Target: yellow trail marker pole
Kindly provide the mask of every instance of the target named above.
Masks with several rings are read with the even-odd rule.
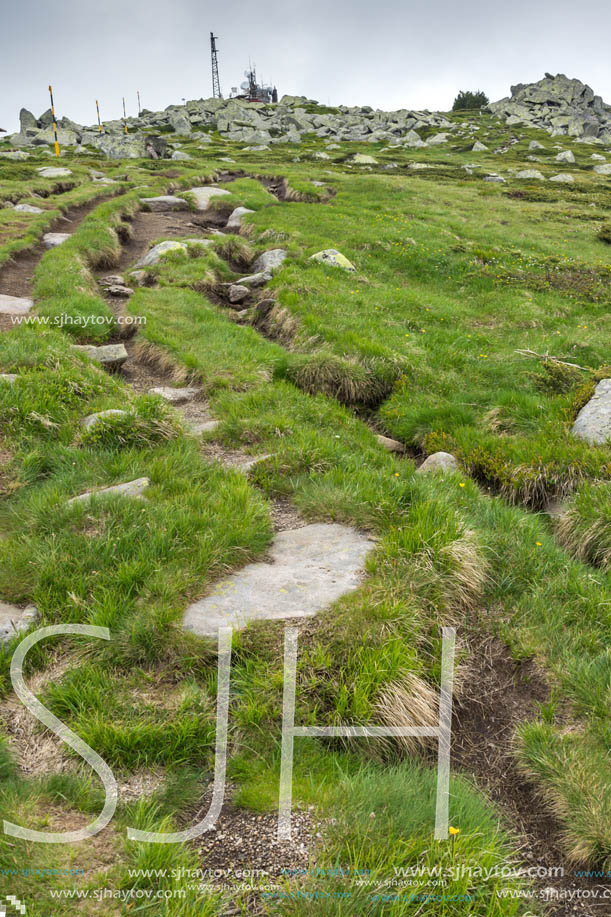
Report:
[[[96,109],[97,111],[98,129],[100,133],[102,131],[102,127],[100,117],[99,104],[97,98],[96,101]]]
[[[54,107],[54,103],[52,87],[53,86],[49,85],[49,89],[51,104],[51,110],[52,114],[54,135],[55,145],[55,153],[58,158],[60,156],[60,152],[57,133],[57,127],[55,114]]]
[[[123,106],[124,126],[124,131],[126,135],[128,131],[126,120],[126,114],[125,99],[123,96]]]

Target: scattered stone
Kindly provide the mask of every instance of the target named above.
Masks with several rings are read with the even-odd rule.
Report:
[[[176,388],[169,386],[160,386],[149,389],[149,394],[157,395],[172,404],[179,404],[191,401],[198,395],[199,391],[196,387],[188,387]]]
[[[141,202],[147,206],[150,211],[157,212],[162,212],[188,210],[189,206],[186,200],[170,195],[166,195],[149,198],[141,198]]]
[[[438,133],[433,136],[429,137],[426,141],[426,146],[438,145],[446,143],[448,140],[450,135],[447,133]]]
[[[17,204],[14,208],[16,212],[21,212],[25,213],[38,214],[44,212],[43,209],[38,207],[27,204]]]
[[[242,278],[238,281],[239,285],[244,285],[248,287],[262,287],[272,279],[271,273],[267,271],[263,271]]]
[[[69,239],[71,235],[70,233],[45,233],[42,240],[45,247],[49,249],[59,246]]]
[[[538,150],[542,150],[546,148],[540,143],[536,140],[532,140],[529,144],[529,148],[528,146],[529,151]]]
[[[249,287],[245,285],[235,284],[230,284],[228,290],[228,297],[230,302],[234,304],[242,302],[250,293]]]
[[[391,452],[403,453],[405,450],[404,444],[391,438],[385,436],[381,434],[377,434],[376,436],[378,443]]]
[[[0,157],[1,156],[10,160],[19,161],[24,161],[28,159],[30,155],[28,152],[20,150],[16,150],[14,151],[9,151],[0,153]]]
[[[523,180],[545,180],[544,175],[540,171],[532,169],[527,170],[523,170],[515,174],[515,178]]]
[[[255,212],[245,207],[240,206],[233,210],[226,224],[226,228],[230,230],[240,230],[243,218],[246,214],[253,213]]]
[[[358,165],[374,165],[378,164],[378,160],[372,156],[367,154],[357,153],[352,157],[351,162]]]
[[[208,209],[211,199],[214,197],[222,196],[230,194],[230,192],[226,190],[212,186],[204,186],[190,189],[188,193],[193,196],[197,210],[204,211]]]
[[[68,500],[65,505],[72,505],[78,503],[85,503],[90,502],[92,498],[97,498],[115,496],[120,496],[138,499],[144,499],[143,494],[146,489],[150,486],[150,478],[144,477],[135,480],[106,488],[89,491]]]
[[[185,243],[180,242],[173,240],[167,240],[159,243],[151,249],[134,265],[135,269],[146,267],[157,264],[164,255],[171,251],[186,251],[187,247]]]
[[[473,152],[484,151],[488,151],[489,149],[487,146],[479,141],[476,141],[473,146],[472,149]]]
[[[193,158],[187,153],[183,151],[175,150],[171,155],[170,159],[177,161],[188,161]]]
[[[109,295],[113,297],[122,298],[127,298],[133,295],[133,290],[129,287],[125,285],[120,285],[111,285],[106,288]]]
[[[553,182],[566,183],[574,183],[574,178],[572,174],[566,173],[561,173],[550,177],[549,181]]]
[[[575,162],[575,157],[572,151],[568,150],[559,153],[554,157],[556,162],[560,162],[574,164]]]
[[[8,641],[20,633],[28,629],[36,619],[37,615],[37,611],[36,607],[32,605],[22,608],[0,601],[0,643]]]
[[[572,434],[593,444],[606,443],[611,437],[611,377],[599,382],[591,399],[580,411],[572,428]]]
[[[362,581],[365,558],[372,548],[372,541],[353,529],[340,525],[313,524],[298,529],[281,532],[277,535],[271,548],[269,561],[250,564],[236,574],[217,583],[210,595],[191,605],[185,613],[184,627],[200,635],[215,635],[219,627],[229,625],[240,628],[255,620],[276,620],[312,616],[328,606],[342,595],[357,588]]]
[[[498,183],[505,183],[506,179],[501,176],[497,174],[488,174],[484,176],[483,180],[487,182]]]
[[[604,162],[606,161],[605,156],[602,155],[597,153],[593,153],[590,158],[595,161],[600,161]]]
[[[128,354],[123,344],[112,344],[99,346],[89,345],[71,345],[71,348],[84,354],[95,362],[100,363],[105,369],[112,370],[118,369],[125,363],[128,358]]]
[[[62,167],[40,167],[36,169],[43,178],[59,178],[66,177],[72,174],[70,169]]]
[[[332,249],[328,249],[316,253],[311,256],[309,260],[315,260],[330,266],[341,268],[348,271],[354,272],[357,270],[352,263],[342,254],[338,250]]]
[[[135,270],[130,272],[130,277],[132,277],[138,286],[142,286],[146,283],[148,276],[147,272],[143,270]]]
[[[594,166],[594,172],[598,174],[605,175],[611,175],[611,163],[606,163],[606,164]]]
[[[93,429],[109,417],[120,416],[128,416],[128,412],[117,409],[111,409],[99,412],[89,415],[80,422],[84,429],[89,430]]]
[[[267,271],[271,272],[280,267],[287,256],[287,252],[282,249],[272,249],[261,254],[256,260],[252,266],[254,272]]]
[[[13,384],[16,380],[18,378],[17,374],[5,373],[0,373],[0,382],[4,382],[9,384]]]
[[[116,274],[118,275],[108,275],[98,280],[99,285],[103,287],[120,286],[126,285],[125,284],[124,276]]]
[[[446,452],[440,451],[429,456],[420,466],[417,470],[418,473],[440,472],[453,471],[458,468],[458,460],[451,454]]]

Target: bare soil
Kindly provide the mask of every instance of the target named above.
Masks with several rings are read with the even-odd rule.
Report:
[[[452,769],[474,776],[476,782],[496,805],[506,821],[522,842],[520,852],[527,865],[535,867],[564,867],[565,876],[537,879],[539,887],[565,890],[602,888],[600,881],[574,876],[575,865],[568,862],[559,842],[563,830],[532,785],[520,771],[512,751],[513,735],[519,724],[536,718],[540,705],[549,702],[550,690],[541,672],[532,660],[515,661],[508,648],[497,637],[474,630],[469,639],[471,652],[470,667],[459,701],[455,706],[452,739]],[[599,917],[608,905],[608,899],[597,904],[593,900],[552,901],[548,903],[548,911],[558,917],[573,917],[578,914],[588,917]]]

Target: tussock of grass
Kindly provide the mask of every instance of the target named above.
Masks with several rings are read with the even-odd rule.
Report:
[[[173,383],[180,385],[185,385],[194,380],[192,375],[166,351],[154,343],[143,338],[138,338],[133,347],[133,352],[136,360],[164,374]]]
[[[288,379],[304,391],[311,394],[320,393],[335,398],[342,404],[369,407],[375,407],[388,396],[401,373],[400,368],[387,362],[373,360],[361,363],[339,357],[329,352],[320,352],[312,354],[292,354],[276,367],[276,377]]]
[[[580,559],[600,566],[607,570],[611,569],[611,484],[587,484],[582,486],[573,499],[556,521],[555,527],[558,539],[572,554]]]
[[[517,738],[519,757],[523,771],[530,778],[536,780],[541,792],[562,824],[562,833],[565,847],[571,860],[578,864],[595,863],[608,871],[611,866],[611,826],[607,817],[611,800],[611,784],[608,758],[598,746],[592,744],[580,731],[559,733],[549,725],[533,723],[520,727]]]

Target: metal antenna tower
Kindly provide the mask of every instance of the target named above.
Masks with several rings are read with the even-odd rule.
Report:
[[[218,36],[214,36],[213,32],[210,32],[211,57],[212,71],[212,80],[213,98],[222,98],[222,94],[220,88],[220,83],[218,67],[218,54],[216,44]]]

